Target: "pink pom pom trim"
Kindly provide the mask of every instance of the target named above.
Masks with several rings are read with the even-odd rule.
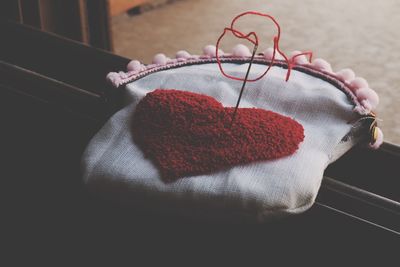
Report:
[[[312,66],[313,66],[318,69],[321,70],[331,73],[333,72],[331,65],[326,60],[319,58],[318,58],[313,61]]]
[[[340,80],[344,82],[348,82],[352,80],[354,80],[355,76],[354,70],[346,68],[348,69],[343,69],[339,71],[336,73],[336,77]]]
[[[216,55],[216,46],[212,45],[208,45],[203,48],[203,55],[210,57],[215,57]],[[218,50],[219,56],[225,55],[224,54],[224,52],[220,49]]]
[[[268,48],[262,53],[264,54],[264,58],[268,60],[271,60],[273,58],[273,54],[274,50],[273,48]],[[275,51],[275,59],[278,60],[283,60],[283,58],[279,53],[278,51]]]
[[[186,59],[190,58],[191,55],[186,51],[185,50],[181,50],[176,53],[176,58],[179,59]]]
[[[124,79],[128,78],[128,76],[125,72],[121,71],[118,73],[120,78]]]
[[[370,113],[373,109],[372,105],[368,99],[364,99],[366,100],[361,100],[360,102],[362,106],[363,106],[366,111],[366,112]]]
[[[238,44],[234,46],[232,52],[233,56],[238,57],[250,57],[251,55],[251,53],[248,47],[242,44]]]
[[[116,87],[118,87],[121,83],[122,82],[121,78],[119,74],[115,72],[111,72],[107,74],[106,79],[112,84]]]
[[[140,62],[137,60],[134,60],[130,61],[127,65],[127,71],[133,71],[137,72],[140,71],[142,67]]]
[[[168,60],[166,56],[164,54],[160,53],[158,54],[156,54],[153,59],[152,63],[158,65],[163,65],[167,64],[167,60]]]
[[[268,48],[264,51],[263,55],[264,53],[264,58],[268,60],[271,60],[273,56],[273,48]]]
[[[375,91],[369,88],[364,87],[357,90],[356,93],[357,98],[365,108],[369,110],[373,110],[378,106],[379,102],[379,97]]]
[[[204,47],[203,50],[203,54],[211,57],[215,56],[216,47],[213,45],[208,45]]]
[[[304,55],[303,55],[296,57],[295,56],[300,54],[303,52],[299,51],[293,51],[290,55],[291,58],[295,57],[294,58],[294,60],[293,58],[295,64],[308,64],[310,63],[306,56]]]
[[[356,93],[357,90],[361,88],[367,87],[367,88],[369,87],[368,83],[364,78],[360,77],[356,77],[356,78],[350,81],[349,86],[352,91],[352,92]]]

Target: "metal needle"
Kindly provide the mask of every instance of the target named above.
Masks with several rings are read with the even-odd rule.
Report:
[[[243,82],[239,96],[234,112],[232,116],[231,125],[230,123],[230,128],[232,127],[239,105],[243,92],[247,82],[250,71],[254,58],[256,51],[258,47],[258,45],[256,44],[253,49],[252,55],[250,60],[248,68]]]

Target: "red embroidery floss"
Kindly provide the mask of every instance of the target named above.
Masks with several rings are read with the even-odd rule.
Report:
[[[222,74],[226,77],[235,80],[243,81],[246,79],[233,76],[228,74],[223,70],[222,65],[220,60],[219,49],[220,43],[223,38],[228,31],[233,33],[233,35],[241,39],[245,39],[257,46],[259,45],[259,40],[258,36],[255,32],[251,32],[247,34],[241,32],[234,27],[238,19],[245,16],[250,15],[259,16],[271,20],[275,26],[277,30],[277,35],[273,39],[273,53],[271,61],[268,67],[264,73],[253,79],[247,79],[245,81],[254,82],[259,80],[266,75],[273,65],[275,61],[276,51],[283,57],[287,64],[288,68],[286,77],[286,81],[289,80],[294,63],[295,58],[304,55],[309,56],[310,63],[312,59],[312,52],[308,51],[295,55],[290,58],[286,56],[286,54],[281,51],[279,47],[279,43],[281,35],[281,29],[279,24],[273,16],[263,13],[255,11],[247,11],[236,16],[232,21],[230,27],[226,27],[223,32],[218,39],[216,45],[216,58],[218,66]]]
[[[255,108],[239,108],[236,115],[235,127],[230,128],[231,116],[234,111],[234,107],[223,107],[221,103],[208,96],[185,91],[158,89],[144,96],[137,106],[133,118],[133,136],[136,143],[140,146],[146,157],[150,158],[159,169],[163,179],[170,181],[185,176],[204,174],[228,168],[235,165],[284,157],[294,153],[304,138],[304,130],[301,124],[290,118],[271,111]]]

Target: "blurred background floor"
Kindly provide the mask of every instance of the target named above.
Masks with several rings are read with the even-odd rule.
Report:
[[[244,11],[255,10],[273,15],[282,26],[281,48],[287,53],[296,50],[313,50],[315,58],[324,58],[332,64],[333,69],[352,68],[358,76],[364,77],[369,81],[370,87],[376,90],[380,96],[381,100],[378,110],[378,117],[383,120],[379,123],[384,132],[386,141],[400,144],[400,32],[397,27],[400,23],[400,1],[396,0],[375,1],[371,0],[301,0],[297,1],[285,0],[270,0],[266,1],[248,0],[179,0],[132,17],[126,13],[112,18],[112,28],[115,53],[150,64],[154,54],[161,52],[171,57],[179,50],[183,49],[195,54],[201,54],[203,47],[208,44],[214,44],[224,27],[228,25],[234,16]],[[260,46],[259,51],[263,51],[267,47],[272,45],[273,25],[258,18],[243,20],[239,26],[243,30],[255,30],[259,33],[265,33],[265,44]],[[224,42],[223,50],[227,51],[239,41],[229,37]]]

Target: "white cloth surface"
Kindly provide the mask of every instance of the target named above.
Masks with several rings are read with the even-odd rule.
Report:
[[[225,106],[235,106],[242,83],[222,77],[216,64],[203,64],[183,67],[156,72],[126,85],[126,106],[114,115],[92,139],[83,156],[83,167],[84,179],[89,188],[103,195],[136,205],[147,205],[150,209],[176,210],[185,213],[198,213],[206,216],[234,214],[233,218],[245,217],[252,220],[263,221],[276,215],[298,213],[306,210],[314,203],[326,166],[346,151],[352,146],[352,142],[344,143],[340,141],[351,131],[352,125],[348,123],[358,116],[352,111],[354,106],[343,92],[331,84],[321,79],[293,70],[289,81],[285,82],[286,69],[274,66],[264,78],[256,82],[248,82],[239,107],[256,107],[274,111],[293,118],[304,126],[305,139],[293,155],[280,159],[247,164],[233,167],[225,171],[219,171],[211,174],[185,177],[171,183],[166,183],[160,178],[159,171],[149,159],[145,158],[142,152],[133,141],[130,127],[140,127],[140,125],[131,126],[131,118],[137,104],[147,93],[159,88],[185,90],[208,95],[213,97]],[[243,77],[249,64],[223,63],[224,69],[231,74]],[[262,72],[266,66],[254,63],[250,77]]]

